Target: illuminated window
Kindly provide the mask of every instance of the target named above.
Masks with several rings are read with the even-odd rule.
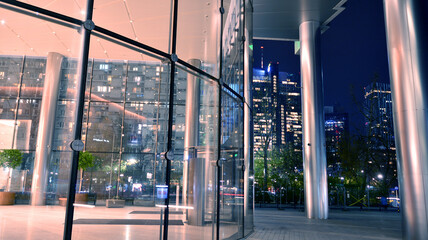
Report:
[[[100,64],[100,70],[109,70],[109,65],[107,64]]]

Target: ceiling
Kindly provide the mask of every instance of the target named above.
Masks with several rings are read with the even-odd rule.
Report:
[[[168,53],[170,44],[171,0],[95,0],[93,19],[96,26],[102,27]],[[38,13],[22,14],[3,8],[0,4],[0,55],[19,55],[46,56],[48,52],[57,52],[69,57],[77,57],[80,52],[80,35],[76,29],[66,27],[30,16]],[[186,61],[192,58],[200,59],[205,62],[217,62],[217,41],[220,32],[218,19],[219,13],[217,0],[194,1],[190,0],[179,0],[177,35],[177,54],[179,58]],[[98,37],[94,36],[91,39],[90,57],[104,59],[153,60],[150,57]],[[22,0],[27,3],[62,14],[84,20],[86,0]]]
[[[95,0],[93,22],[97,25],[168,53],[170,44],[171,0]],[[34,17],[37,13],[22,14],[3,8],[0,3],[0,55],[15,55],[46,56],[48,52],[57,52],[69,57],[78,57],[80,53],[81,39],[77,29],[67,27]],[[298,39],[298,27],[302,21],[311,20],[321,21],[325,27],[338,14],[343,10],[344,0],[253,0],[254,14],[253,24],[254,30],[254,38],[261,39],[272,39],[289,40]],[[216,65],[218,58],[218,40],[220,35],[219,8],[219,0],[180,0],[178,12],[177,53],[179,58],[186,61],[193,58]],[[93,35],[91,39],[90,57],[101,59],[154,60],[151,57]],[[86,0],[22,0],[27,3],[79,19],[84,19]],[[229,6],[229,0],[224,5]]]
[[[290,0],[286,1],[274,0],[253,0],[254,11],[253,20],[253,36],[255,39],[278,40],[299,40],[299,27],[302,22],[311,20],[320,22],[322,26],[322,31],[325,31],[328,27],[329,22],[341,12],[344,10],[344,5],[347,0]]]

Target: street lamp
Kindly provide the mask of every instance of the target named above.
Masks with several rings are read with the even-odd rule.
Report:
[[[342,181],[343,191],[343,195],[344,193],[343,197],[344,199],[343,198],[344,202],[344,209],[346,209],[346,189],[344,183],[345,178],[344,177],[340,177],[341,183]]]

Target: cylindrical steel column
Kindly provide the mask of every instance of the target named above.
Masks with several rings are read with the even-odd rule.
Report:
[[[304,172],[305,200],[306,214],[308,218],[323,219],[328,219],[328,199],[327,184],[326,161],[324,115],[323,96],[323,86],[320,53],[320,33],[319,22],[313,21],[302,22],[299,28],[300,33],[301,49],[300,57],[301,61],[302,110],[303,150]]]
[[[254,202],[253,165],[253,124],[252,111],[253,101],[252,90],[253,68],[252,64],[253,54],[251,47],[253,45],[252,38],[253,33],[252,6],[249,1],[245,1],[245,15],[244,32],[245,36],[244,51],[244,100],[245,100],[244,107],[244,162],[245,169],[244,174],[244,228],[245,226],[244,237],[248,230],[253,230],[254,218],[253,212],[254,210]]]
[[[428,44],[428,34],[427,30],[428,16],[428,2],[424,0],[385,0],[384,4],[391,85],[393,106],[395,137],[397,149],[397,161],[399,178],[404,239],[428,239],[428,138]]]
[[[193,207],[193,209],[189,210],[188,217],[189,224],[200,226],[204,224],[204,193],[205,181],[204,174],[205,166],[201,166],[206,162],[198,160],[197,151],[196,147],[199,145],[199,117],[200,95],[200,79],[194,75],[189,73],[187,76],[186,100],[185,117],[184,155],[183,174],[183,198],[184,204]],[[201,65],[201,61],[196,59],[192,59],[187,62],[200,69]]]
[[[52,53],[48,53],[46,65],[45,78],[43,89],[43,96],[41,104],[40,116],[37,139],[36,145],[35,160],[31,192],[31,205],[36,206],[45,204],[45,197],[48,173],[48,163],[50,159],[52,140],[54,127],[55,113],[60,81],[60,74],[62,61],[64,57],[60,54],[50,52]]]

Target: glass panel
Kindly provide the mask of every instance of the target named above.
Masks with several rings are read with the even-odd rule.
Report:
[[[42,58],[39,57],[25,56],[25,61],[22,82],[22,86],[20,95],[21,97],[34,99],[36,98],[41,99],[42,97],[43,87],[45,75],[46,63],[46,58],[42,57]]]
[[[25,2],[35,6],[39,7],[58,13],[79,19],[81,19],[81,20],[85,19],[86,9],[86,0],[75,0],[71,1],[67,0],[58,0],[54,1],[50,0],[40,0],[34,1],[26,1]]]
[[[184,226],[169,225],[168,239],[214,239],[215,227],[216,201],[216,169],[218,136],[217,132],[218,114],[218,88],[217,83],[188,74],[179,69],[175,81],[175,86],[173,138],[174,159],[171,164],[170,195],[170,210],[178,213],[169,215],[170,220],[184,222]]]
[[[20,206],[19,204],[46,205],[57,205],[65,202],[69,178],[71,152],[68,153],[74,119],[74,108],[72,102],[58,101],[55,94],[42,94],[47,87],[44,83],[46,79],[50,79],[50,83],[65,81],[62,64],[67,61],[79,62],[76,57],[80,55],[81,38],[79,32],[74,28],[65,27],[71,25],[59,22],[47,22],[40,13],[27,15],[17,11],[7,10],[0,6],[0,14],[1,18],[0,31],[0,123],[11,123],[9,127],[0,127],[1,131],[6,133],[0,136],[2,148],[18,148],[22,156],[22,162],[12,169],[0,168],[0,183],[4,178],[9,179],[1,194],[15,195],[14,205],[1,207],[1,212],[2,231],[0,231],[0,239],[61,239],[64,231],[65,208],[57,206],[47,207]],[[37,1],[38,6],[42,5],[51,10],[60,6],[72,11],[67,1]],[[44,127],[39,127],[39,118],[45,113]],[[45,229],[49,225],[49,231],[40,232],[40,229]],[[47,108],[41,113],[42,104]],[[71,5],[83,1],[71,1]],[[21,97],[17,105],[18,91]],[[73,86],[69,86],[63,90],[67,91]],[[61,120],[62,125],[54,121]],[[17,122],[10,122],[16,118]],[[36,153],[36,146],[40,147]],[[22,216],[18,221],[17,216]]]
[[[41,101],[40,99],[21,99],[19,105],[17,121],[15,131],[16,136],[15,147],[19,149],[28,150],[36,150],[36,143],[39,124],[40,113]]]
[[[220,29],[220,19],[221,15],[219,11],[220,5],[220,0],[196,1],[185,0],[187,1],[179,1],[178,12],[177,41],[177,56],[184,61],[187,61],[191,59],[198,59],[203,62],[202,69],[216,77],[219,77],[219,63]]]
[[[5,119],[14,120],[15,114],[16,103],[16,99],[0,99],[0,109],[1,115],[0,113],[1,119]],[[10,125],[11,126],[14,126],[12,125],[14,124]],[[2,129],[4,129],[3,127]]]
[[[92,83],[91,86],[91,101],[108,102],[115,102],[119,103],[124,101],[124,89],[126,76],[127,72],[126,69],[127,63],[123,60],[111,60],[113,61],[104,60],[92,59],[90,65],[91,67],[88,72],[88,75],[90,75]],[[88,87],[91,81],[87,81]],[[92,67],[92,60],[93,62],[93,70]]]
[[[127,101],[144,101],[144,103],[153,103],[159,100],[165,104],[168,100],[168,96],[169,92],[165,91],[160,91],[160,89],[167,89],[168,87],[169,70],[167,65],[149,61],[144,62],[140,62],[130,61],[129,66],[127,88],[127,93],[132,93],[127,96]]]
[[[222,163],[221,167],[220,192],[221,197],[220,202],[220,235],[221,239],[237,239],[243,237],[244,184],[243,165],[244,165],[243,146],[243,111],[242,104],[227,91],[223,91],[222,98],[222,131],[221,140],[222,144],[221,159]]]
[[[77,74],[78,68],[78,63],[77,59],[71,58],[67,58],[62,61],[61,70],[61,79],[59,89],[59,100],[72,100],[77,99],[76,83],[77,83],[78,78]]]
[[[67,151],[71,150],[69,145],[74,139],[73,131],[75,122],[75,101],[63,101],[59,100],[57,103],[56,109],[55,124],[52,147],[54,150],[63,151]]]
[[[85,136],[86,151],[95,152],[115,152],[119,151],[121,138],[121,127],[123,115],[123,104],[112,103],[98,102],[90,102],[90,109],[88,127],[87,134],[84,134]]]
[[[23,56],[8,56],[1,54],[0,65],[0,98],[17,97],[18,93],[19,88],[18,88],[20,76],[22,71],[22,66]],[[2,37],[4,31],[0,30]],[[0,38],[0,45],[2,41]]]
[[[86,99],[87,105],[85,115],[88,121],[85,125],[84,134],[86,141],[86,155],[91,156],[94,166],[89,166],[79,173],[77,188],[84,198],[82,202],[85,207],[75,209],[75,219],[73,227],[73,239],[86,239],[95,234],[100,238],[113,239],[121,239],[125,235],[131,238],[159,239],[159,233],[162,228],[161,221],[161,208],[154,206],[158,203],[163,203],[162,199],[157,198],[155,184],[165,184],[165,165],[160,158],[160,153],[165,150],[167,127],[169,72],[168,65],[135,51],[133,47],[128,48],[100,38],[100,42],[92,40],[91,48],[99,48],[99,42],[105,47],[110,45],[113,49],[105,49],[109,54],[100,59],[91,57],[97,56],[97,52],[90,50],[91,59],[87,87],[91,86],[91,92]],[[133,56],[140,56],[139,59],[150,59],[142,61],[136,61]],[[94,229],[92,224],[100,224]],[[131,59],[125,58],[131,55]]]
[[[105,0],[103,1],[95,1],[94,12],[94,21],[97,25],[149,46],[165,52],[169,52],[170,20],[171,9],[172,1],[157,1],[155,2],[147,0],[126,0],[122,1],[112,0]],[[108,50],[108,54],[115,49],[104,47]],[[102,49],[104,45],[98,46]],[[133,58],[125,58],[130,60]],[[114,53],[119,55],[119,52]],[[115,58],[119,59],[123,58]]]
[[[16,131],[14,127],[15,125],[16,99],[0,99],[0,130],[1,128],[0,135],[0,149],[11,149],[15,145],[16,139],[15,135]],[[0,186],[0,190],[5,188]]]
[[[242,23],[243,15],[242,17],[243,11],[242,10],[243,1],[239,0],[232,0],[230,3],[229,10],[227,14],[227,19],[225,23],[224,29],[223,44],[224,47],[223,52],[223,59],[224,63],[223,72],[223,81],[231,88],[236,92],[242,96],[243,96],[243,77],[244,63],[243,59],[244,45],[244,41],[240,40],[244,37],[243,21]]]

